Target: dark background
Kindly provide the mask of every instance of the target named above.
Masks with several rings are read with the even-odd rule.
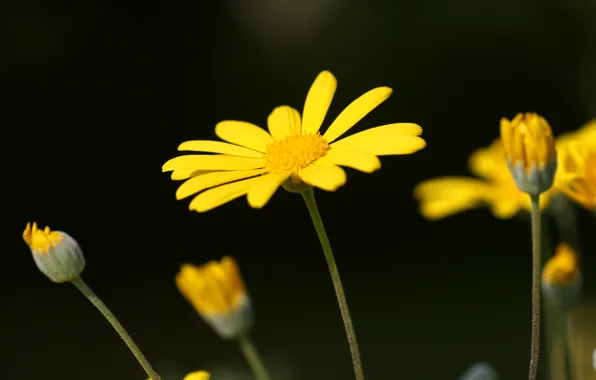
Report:
[[[506,380],[527,377],[530,329],[530,245],[528,225],[522,220],[498,221],[485,209],[471,211],[432,224],[418,214],[411,189],[423,179],[450,174],[465,175],[468,154],[498,137],[498,119],[531,110],[546,116],[556,134],[576,128],[596,115],[596,3],[586,0],[421,1],[349,0],[93,1],[45,4],[24,0],[1,6],[0,115],[4,175],[1,304],[2,374],[10,379],[145,379],[144,373],[99,313],[71,286],[53,284],[38,272],[20,235],[28,220],[71,233],[82,246],[88,262],[83,277],[113,310],[165,379],[180,379],[184,372],[203,368],[213,370],[227,366],[247,371],[236,345],[219,340],[178,293],[172,279],[182,262],[200,263],[232,254],[239,262],[256,307],[255,340],[278,379],[351,379],[352,375],[349,353],[333,290],[319,244],[300,197],[280,190],[263,210],[252,210],[243,198],[204,214],[187,211],[188,201],[175,201],[176,183],[160,171],[162,163],[177,155],[176,146],[185,140],[214,138],[214,124],[225,119],[246,120],[263,126],[272,108],[285,103],[301,109],[308,88],[320,70],[330,69],[340,82],[326,125],[353,99],[380,84],[394,88],[393,96],[358,125],[354,131],[392,122],[415,122],[423,126],[428,147],[415,155],[383,158],[383,170],[370,175],[349,171],[347,184],[334,193],[315,192],[339,263],[359,338],[367,379],[455,379],[476,360],[489,360]],[[580,213],[585,252],[594,252],[596,244],[588,239],[596,224],[587,212]]]

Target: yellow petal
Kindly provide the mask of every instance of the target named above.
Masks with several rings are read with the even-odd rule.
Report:
[[[225,141],[261,152],[265,153],[268,144],[274,141],[270,134],[263,129],[251,123],[239,121],[222,121],[216,125],[215,130],[216,135]]]
[[[373,154],[378,155],[409,154],[424,148],[426,144],[424,140],[416,135],[422,134],[422,128],[416,124],[408,123],[397,123],[369,129],[347,137],[331,144],[332,149],[337,150],[351,150],[367,151]]]
[[[328,71],[323,71],[316,78],[307,95],[303,111],[302,134],[314,134],[318,132],[323,122],[337,87],[337,79]]]
[[[468,165],[471,172],[478,176],[485,178],[503,178],[504,176],[511,177],[507,164],[504,148],[500,139],[497,139],[492,142],[490,146],[477,149],[469,156]]]
[[[289,136],[300,134],[301,128],[301,121],[299,112],[293,108],[288,106],[282,106],[275,108],[268,118],[268,129],[272,136],[276,140],[281,140]]]
[[[291,172],[287,171],[288,172],[272,173],[260,177],[260,182],[252,187],[248,193],[247,197],[249,205],[254,208],[262,208],[269,200],[284,181],[291,176]]]
[[[411,136],[405,135],[403,136],[397,136],[387,137],[383,139],[375,140],[366,140],[362,141],[352,140],[340,145],[344,140],[337,142],[338,145],[331,145],[332,149],[345,151],[346,150],[356,150],[368,152],[377,156],[388,155],[401,155],[410,154],[423,149],[426,145],[426,141],[417,136]]]
[[[210,379],[210,375],[208,372],[204,371],[195,371],[197,372],[193,372],[186,375],[183,380],[208,380]]]
[[[234,181],[259,175],[265,172],[265,169],[257,169],[253,170],[229,171],[207,173],[190,179],[182,184],[178,189],[176,193],[176,198],[179,200],[209,188]]]
[[[518,202],[506,201],[499,201],[491,204],[490,209],[494,216],[500,219],[509,219],[516,215],[520,211],[521,207]]]
[[[346,132],[359,121],[390,96],[392,92],[392,89],[387,87],[378,87],[364,94],[355,100],[343,110],[330,126],[323,136],[329,144]]]
[[[189,169],[178,169],[173,171],[171,175],[171,179],[176,181],[183,180],[203,174],[211,172],[212,171],[208,171]]]
[[[315,162],[318,164],[327,164],[345,166],[367,173],[371,173],[381,168],[381,163],[377,156],[366,151],[349,151],[341,150],[337,151],[332,149],[323,157]]]
[[[207,190],[195,197],[191,202],[189,206],[190,209],[200,212],[205,212],[210,210],[235,199],[243,195],[247,194],[254,185],[258,184],[261,178],[257,177],[227,184]]]
[[[300,171],[299,175],[301,180],[308,184],[328,191],[334,191],[341,186],[345,184],[346,180],[346,175],[343,169],[337,166],[331,165],[326,165],[314,163]]]
[[[437,220],[481,205],[487,201],[487,195],[493,191],[490,185],[484,182],[472,178],[458,177],[444,177],[425,181],[416,186],[414,192],[414,196],[420,203],[420,212],[426,218],[432,220]]]
[[[186,155],[174,158],[168,161],[163,165],[162,170],[164,172],[182,169],[191,170],[242,170],[262,168],[264,166],[263,159],[249,158],[224,155]]]
[[[240,146],[218,141],[202,140],[195,140],[193,141],[187,141],[179,145],[178,150],[181,151],[195,151],[224,154],[236,156],[258,158],[263,157],[263,153],[246,148]]]

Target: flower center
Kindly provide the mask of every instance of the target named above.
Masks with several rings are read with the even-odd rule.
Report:
[[[329,146],[319,134],[314,135],[296,135],[287,137],[281,140],[272,142],[268,145],[265,157],[265,167],[271,172],[276,172],[289,171],[296,172],[304,168],[325,155],[329,151]]]

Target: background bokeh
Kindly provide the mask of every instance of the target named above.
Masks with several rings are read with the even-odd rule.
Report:
[[[473,361],[488,360],[506,380],[526,377],[530,332],[530,230],[523,218],[499,222],[485,209],[474,210],[430,224],[419,215],[411,190],[422,179],[449,174],[466,175],[467,154],[498,137],[498,119],[531,110],[546,116],[556,134],[575,129],[596,115],[596,3],[588,0],[417,1],[351,0],[96,1],[47,3],[24,0],[4,4],[0,16],[0,91],[4,198],[1,294],[2,373],[6,378],[62,380],[145,379],[144,373],[107,323],[72,286],[52,284],[38,272],[20,235],[28,220],[71,233],[83,247],[88,263],[83,277],[119,317],[157,369],[173,380],[180,379],[184,372],[199,369],[248,370],[236,345],[219,340],[176,291],[172,278],[183,262],[200,263],[230,254],[238,260],[257,309],[254,340],[280,379],[352,379],[349,351],[331,283],[316,235],[300,197],[280,191],[263,210],[252,210],[243,198],[202,215],[187,210],[188,201],[175,201],[176,183],[160,171],[162,163],[176,155],[176,146],[185,140],[214,138],[213,125],[224,119],[246,120],[264,126],[267,115],[277,105],[288,104],[300,109],[311,82],[322,69],[332,70],[340,83],[326,123],[353,99],[375,86],[386,85],[395,89],[392,97],[355,127],[355,131],[392,122],[415,122],[423,126],[428,148],[411,156],[383,158],[383,170],[370,175],[349,171],[348,184],[335,193],[315,192],[341,271],[357,330],[367,379],[456,379]],[[585,254],[587,296],[591,295],[596,274],[589,275],[596,243],[592,238],[596,220],[582,210],[580,234]]]

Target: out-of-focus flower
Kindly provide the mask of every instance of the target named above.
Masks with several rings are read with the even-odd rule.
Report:
[[[488,363],[482,362],[478,362],[471,366],[460,378],[460,380],[498,380],[498,376],[495,370]]]
[[[510,171],[518,188],[523,192],[536,195],[544,192],[551,188],[557,168],[557,157],[554,140],[550,126],[544,118],[534,113],[520,113],[510,121],[505,118],[501,118],[501,138]]]
[[[559,152],[564,148],[567,144],[579,141],[596,150],[596,119],[585,124],[576,130],[559,135],[556,139],[556,147]]]
[[[346,174],[340,166],[344,166],[368,173],[378,170],[381,165],[378,156],[411,154],[425,147],[426,143],[420,136],[422,128],[416,124],[406,123],[390,124],[366,130],[338,140],[359,121],[390,96],[392,90],[387,87],[379,87],[369,91],[351,103],[331,124],[322,136],[319,132],[337,87],[337,80],[329,71],[323,71],[316,78],[307,95],[302,116],[297,110],[288,106],[281,106],[274,109],[267,119],[269,132],[255,125],[240,121],[222,121],[216,125],[215,132],[223,141],[187,141],[179,146],[178,150],[212,153],[179,156],[168,161],[162,167],[163,171],[173,171],[172,176],[177,179],[190,178],[179,187],[176,194],[177,200],[199,193],[190,203],[189,208],[199,212],[205,212],[246,194],[251,208],[262,208],[280,186],[292,191],[314,186],[332,192],[346,183]]]
[[[490,146],[476,150],[470,156],[468,163],[470,171],[482,179],[467,177],[444,177],[427,180],[419,184],[414,191],[414,196],[420,201],[420,210],[423,216],[432,220],[437,220],[465,210],[481,206],[488,205],[494,216],[502,219],[511,218],[521,210],[529,211],[531,206],[529,196],[518,189],[510,173],[501,140],[497,139]],[[545,208],[553,191],[549,191],[540,198],[541,208]]]
[[[250,299],[247,293],[236,262],[232,257],[224,257],[220,262],[212,261],[201,266],[186,264],[182,266],[175,279],[176,285],[185,298],[190,302],[195,309],[214,330],[224,339],[232,339],[240,337],[245,334],[252,324],[253,314]]]
[[[206,371],[196,371],[188,374],[182,379],[185,380],[209,380],[210,378],[210,373]],[[147,380],[152,380],[152,378],[148,378]]]
[[[210,375],[208,372],[204,371],[196,371],[186,375],[183,380],[208,380],[210,379]]]
[[[566,243],[562,243],[558,245],[554,256],[549,259],[545,265],[542,272],[542,287],[545,297],[557,307],[566,309],[578,304],[581,287],[581,274],[579,264],[579,260],[575,252]]]
[[[593,148],[582,140],[578,140],[566,144],[559,154],[560,168],[556,178],[555,186],[559,190],[584,207],[590,209],[596,210],[596,147]]]
[[[43,229],[38,228],[36,223],[28,223],[23,233],[22,237],[30,249],[34,260],[39,270],[47,276],[52,281],[57,283],[68,282],[78,277],[83,270],[85,265],[85,260],[81,249],[77,242],[65,232],[59,231],[52,231],[48,226]]]

